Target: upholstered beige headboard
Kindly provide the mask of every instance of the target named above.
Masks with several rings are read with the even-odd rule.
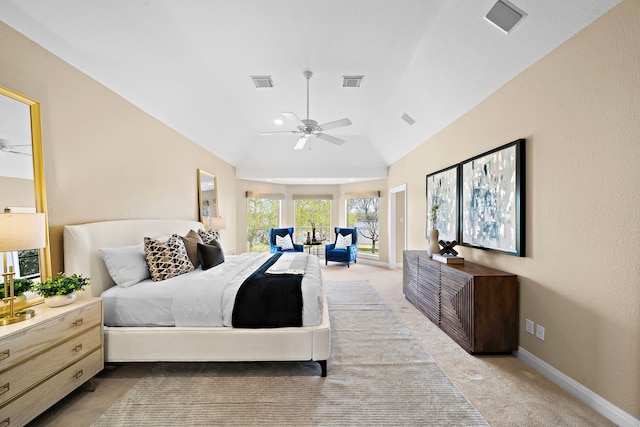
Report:
[[[204,229],[200,222],[188,220],[160,219],[137,219],[133,220],[124,220],[97,222],[78,225],[64,226],[64,273],[69,274],[80,274],[91,279],[91,286],[83,292],[98,297],[102,292],[115,284],[109,275],[98,249],[135,245],[143,242],[144,237],[169,237],[173,232],[183,236],[190,230]]]

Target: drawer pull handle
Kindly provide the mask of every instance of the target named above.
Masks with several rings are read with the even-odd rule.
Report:
[[[77,320],[73,322],[73,326],[75,327],[80,326],[83,324],[83,318],[81,318],[77,319]]]
[[[0,427],[6,427],[10,426],[10,417],[7,417],[7,418],[1,421],[0,422]]]
[[[0,353],[0,360],[2,360],[6,359],[10,357],[10,350],[5,350]]]
[[[77,345],[73,348],[73,350],[76,354],[77,353],[81,351],[82,349],[82,344],[79,344]]]
[[[1,395],[9,391],[10,389],[10,383],[3,384],[5,385],[0,386],[0,395]]]
[[[83,371],[82,369],[80,370],[79,371],[75,373],[74,378],[74,379],[78,379],[83,376]]]

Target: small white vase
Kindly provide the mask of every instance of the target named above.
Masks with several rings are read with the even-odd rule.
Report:
[[[430,258],[433,254],[439,253],[440,249],[439,240],[439,232],[437,229],[433,229],[429,232],[428,241],[427,252]]]
[[[45,304],[50,307],[58,307],[67,305],[72,303],[76,300],[77,296],[76,291],[66,295],[57,295],[45,298]]]

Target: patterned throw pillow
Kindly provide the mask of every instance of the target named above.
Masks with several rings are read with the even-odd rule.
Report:
[[[281,247],[282,251],[289,250],[293,250],[294,248],[292,240],[290,234],[285,234],[287,235],[283,236],[276,235],[276,245]]]
[[[352,244],[352,235],[350,234],[345,236],[341,234],[338,234],[335,246],[335,249],[345,249]]]
[[[186,273],[195,269],[189,258],[185,246],[180,236],[173,234],[166,243],[146,237],[144,239],[144,247],[146,258],[151,274],[152,281],[160,281]]]
[[[201,242],[207,245],[210,245],[215,241],[219,240],[219,231],[215,230],[210,230],[206,231],[199,228],[198,233],[203,241]]]

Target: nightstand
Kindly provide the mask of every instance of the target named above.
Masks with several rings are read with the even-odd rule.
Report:
[[[51,308],[42,304],[35,307],[35,316],[25,321],[0,327],[0,426],[23,426],[76,388],[88,381],[104,368],[103,333],[103,317],[102,298],[81,298],[71,304],[61,307]]]

